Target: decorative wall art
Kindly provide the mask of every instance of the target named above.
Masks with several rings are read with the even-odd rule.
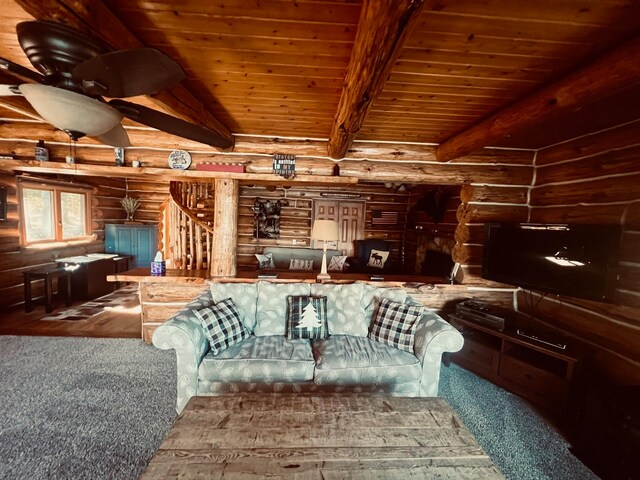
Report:
[[[296,159],[295,155],[283,154],[275,154],[273,157],[273,174],[280,175],[288,179],[292,179],[295,175],[295,165]]]
[[[273,238],[278,239],[280,235],[280,223],[281,203],[280,201],[262,200],[256,199],[253,206],[254,216],[254,238]]]

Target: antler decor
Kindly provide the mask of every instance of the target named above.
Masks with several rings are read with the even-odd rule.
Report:
[[[126,196],[120,201],[123,207],[127,214],[127,221],[134,221],[134,216],[135,212],[139,207],[140,203],[139,199]]]

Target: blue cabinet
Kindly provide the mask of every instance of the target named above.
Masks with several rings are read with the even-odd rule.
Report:
[[[130,264],[130,268],[149,267],[157,251],[157,226],[151,225],[136,225],[114,224],[107,224],[105,227],[105,251],[108,253],[114,253],[122,255],[129,255],[133,258]]]

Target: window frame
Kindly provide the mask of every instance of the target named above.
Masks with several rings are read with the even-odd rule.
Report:
[[[18,184],[18,189],[20,224],[20,240],[21,246],[27,247],[32,246],[44,246],[57,244],[61,244],[92,240],[92,214],[91,210],[92,200],[92,189],[81,185],[44,180],[28,179],[20,178]],[[26,219],[24,205],[24,195],[23,193],[25,189],[34,190],[42,190],[52,192],[52,207],[54,231],[54,239],[49,239],[28,241],[26,231]],[[85,201],[85,230],[84,234],[78,236],[63,238],[63,231],[61,199],[63,193],[80,194],[84,195]]]

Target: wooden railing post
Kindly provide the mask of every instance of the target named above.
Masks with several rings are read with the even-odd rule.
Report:
[[[213,240],[210,273],[212,277],[229,276],[236,276],[237,245],[237,229],[239,194],[239,181],[229,179],[216,179],[214,191],[215,204]]]

